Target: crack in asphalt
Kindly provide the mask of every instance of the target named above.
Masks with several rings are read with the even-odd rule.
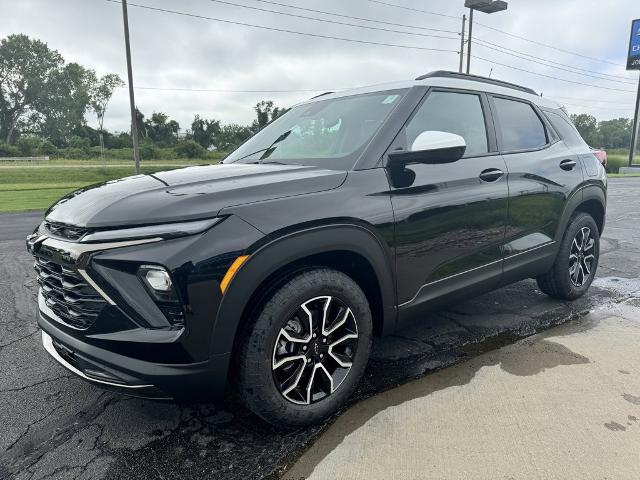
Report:
[[[63,428],[58,429],[48,438],[35,445],[28,441],[22,448],[18,445],[22,439],[26,437],[32,426],[40,422],[47,417],[64,406],[64,404],[59,405],[37,420],[30,422],[25,432],[6,449],[7,454],[16,447],[17,452],[9,457],[7,464],[9,471],[16,473],[22,470],[28,470],[49,452],[54,450],[68,441],[71,437],[87,428],[91,427],[93,421],[98,417],[111,405],[120,402],[122,399],[118,397],[112,397],[103,402],[96,402],[97,406],[86,412],[79,412],[77,415],[82,421],[77,420]],[[106,391],[99,396],[101,398],[106,395]]]
[[[0,394],[4,393],[17,392],[26,390],[40,385],[58,381],[64,379],[76,380],[78,377],[70,373],[68,374],[62,375],[42,380],[29,384],[20,387],[16,387],[7,389],[0,389]]]
[[[8,347],[14,344],[24,340],[33,336],[40,333],[40,331],[39,330],[35,330],[35,331],[4,344],[0,344],[0,349]]]

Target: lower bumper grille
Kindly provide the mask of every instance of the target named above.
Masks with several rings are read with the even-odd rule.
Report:
[[[34,267],[37,273],[37,280],[46,304],[63,322],[76,329],[87,329],[92,325],[107,303],[94,288],[88,284],[73,266],[58,263],[44,257],[36,256]]]

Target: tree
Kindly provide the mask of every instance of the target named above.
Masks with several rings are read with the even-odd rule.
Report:
[[[254,110],[256,113],[257,117],[252,124],[251,129],[255,132],[261,129],[269,123],[288,111],[288,109],[282,108],[275,106],[273,101],[270,100],[266,101],[260,101],[255,105]]]
[[[625,118],[600,121],[598,125],[598,131],[599,143],[590,144],[595,147],[614,148],[629,148],[631,141],[632,122],[631,119]]]
[[[194,141],[206,149],[208,149],[216,143],[216,137],[221,133],[221,128],[220,121],[216,120],[208,120],[202,119],[199,115],[195,115],[194,119],[191,126],[191,135]]]
[[[579,133],[580,133],[583,139],[590,145],[595,146],[599,144],[598,131],[598,124],[596,119],[594,116],[586,114],[571,115],[571,119]]]
[[[70,137],[76,129],[86,124],[85,115],[90,103],[91,93],[96,81],[95,73],[91,70],[87,69],[76,63],[69,63],[51,75],[51,83],[48,97],[39,99],[36,103],[36,108],[40,114],[40,118],[36,125],[33,125],[34,130],[41,136],[50,140],[56,145],[63,146],[67,144]]]
[[[220,134],[217,136],[215,146],[219,151],[228,151],[238,146],[253,134],[252,127],[235,124],[229,124],[222,126]]]
[[[146,131],[146,134],[150,139],[159,144],[166,147],[174,145],[178,139],[179,126],[178,122],[169,119],[167,114],[160,112],[154,112],[150,118],[144,122],[144,127]]]
[[[125,85],[119,75],[115,74],[106,74],[96,81],[91,91],[91,100],[90,105],[98,120],[98,129],[100,133],[100,138],[101,158],[104,159],[104,141],[103,137],[104,131],[103,126],[106,109],[115,89]]]
[[[61,55],[56,51],[49,49],[46,43],[36,40],[31,40],[28,36],[21,34],[8,36],[0,41],[0,135],[8,143],[14,143],[16,136],[16,131],[21,127],[37,121],[39,110],[51,95],[58,80],[64,61]]]

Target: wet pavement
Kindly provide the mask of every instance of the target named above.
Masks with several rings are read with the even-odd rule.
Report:
[[[37,221],[37,214],[0,215],[0,409],[0,478],[34,479],[53,478],[141,478],[276,478],[288,475],[287,471],[336,419],[316,427],[283,431],[267,426],[241,407],[233,397],[228,397],[223,406],[163,404],[128,398],[100,390],[74,377],[48,357],[42,348],[35,319],[35,301],[36,289],[30,257],[24,248],[23,238]],[[551,327],[582,316],[589,310],[613,308],[639,291],[640,249],[637,244],[640,221],[640,179],[617,179],[610,182],[609,208],[598,276],[588,295],[573,303],[551,300],[536,289],[535,282],[528,280],[460,304],[447,310],[426,315],[423,322],[395,335],[376,342],[369,368],[352,404],[427,374],[447,375],[448,367]],[[324,455],[315,455],[319,465]]]

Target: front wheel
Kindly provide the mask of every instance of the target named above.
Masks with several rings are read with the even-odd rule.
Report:
[[[280,288],[268,299],[247,330],[245,340],[240,352],[238,378],[241,397],[248,408],[268,422],[280,426],[307,425],[318,421],[333,413],[342,406],[356,387],[364,372],[370,352],[372,335],[372,322],[370,309],[366,297],[358,285],[349,277],[338,271],[326,269],[315,269],[297,275]]]
[[[545,293],[556,298],[571,300],[579,298],[587,291],[593,280],[598,266],[600,241],[598,228],[594,220],[589,214],[580,212],[574,215],[569,223],[558,252],[554,265],[550,271],[536,279],[539,287]]]

